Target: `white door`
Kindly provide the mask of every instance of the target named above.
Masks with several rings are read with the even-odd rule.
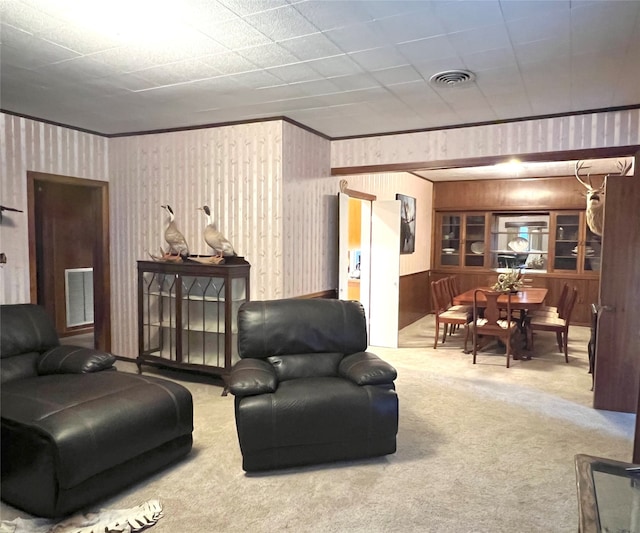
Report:
[[[401,202],[397,200],[390,201],[372,201],[371,234],[370,303],[370,317],[369,344],[375,346],[398,348],[399,303],[400,228],[400,210]]]
[[[339,254],[338,277],[338,299],[344,300],[348,299],[349,262],[349,250],[348,246],[349,232],[349,195],[342,193],[338,193],[339,207],[339,218],[338,222],[339,230]]]

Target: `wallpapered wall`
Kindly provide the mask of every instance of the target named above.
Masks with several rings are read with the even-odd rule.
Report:
[[[458,159],[487,156],[550,152],[640,144],[640,109],[569,116],[425,132],[353,139],[332,142],[332,167],[341,167]]]
[[[0,252],[7,254],[7,264],[0,266],[0,303],[13,303],[28,302],[30,298],[27,212],[27,170],[104,181],[108,181],[108,139],[101,137],[14,116],[0,113],[0,204],[22,210],[23,214],[5,212],[0,227]]]
[[[135,263],[163,245],[164,212],[159,205],[169,202],[175,210],[178,222],[194,253],[209,253],[201,237],[205,218],[196,208],[208,202],[219,226],[252,265],[252,299],[262,299],[294,296],[336,288],[337,207],[335,197],[340,179],[329,175],[330,166],[342,166],[481,156],[519,152],[640,144],[639,110],[626,111],[404,135],[329,142],[291,124],[275,121],[180,132],[109,139],[0,113],[0,204],[26,210],[26,172],[30,170],[110,182],[112,346],[114,353],[131,356],[137,351]],[[416,254],[401,256],[401,275],[429,269],[432,185],[404,172],[375,175],[344,176],[350,188],[377,195],[381,199],[393,199],[398,192],[416,197],[418,209]],[[30,299],[27,218],[26,213],[14,213],[0,227],[0,251],[7,254],[9,262],[0,268],[0,303],[26,302]]]

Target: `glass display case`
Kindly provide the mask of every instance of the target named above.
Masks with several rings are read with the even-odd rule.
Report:
[[[491,268],[514,268],[526,270],[546,271],[548,260],[550,214],[546,213],[504,214],[494,214],[492,221],[491,244]]]
[[[226,258],[223,265],[207,265],[194,262],[176,263],[147,261],[138,261],[139,354],[136,362],[140,371],[143,363],[198,371],[226,378],[237,358],[237,313],[241,304],[249,300],[249,264],[241,258]]]

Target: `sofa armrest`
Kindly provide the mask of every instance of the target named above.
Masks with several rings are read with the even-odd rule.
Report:
[[[391,383],[397,378],[397,370],[374,354],[369,352],[358,352],[347,356],[342,360],[339,366],[339,375],[359,385],[375,385]]]
[[[230,392],[237,396],[249,396],[267,393],[272,393],[276,391],[278,386],[278,379],[274,368],[269,362],[261,359],[247,358],[239,361],[234,365],[231,371],[228,384]]]
[[[39,375],[58,374],[71,374],[90,373],[113,368],[116,358],[111,354],[91,349],[68,345],[62,345],[53,348],[43,353],[38,360],[37,365],[37,371]]]

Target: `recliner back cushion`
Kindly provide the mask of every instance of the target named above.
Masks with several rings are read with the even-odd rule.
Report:
[[[344,357],[342,353],[308,353],[304,354],[296,354],[268,357],[267,360],[273,365],[279,382],[295,379],[311,377],[334,377],[338,375],[338,369],[340,362]]]
[[[0,334],[1,382],[6,382],[12,380],[36,375],[36,360],[40,353],[59,344],[58,336],[52,321],[43,307],[33,304],[9,304],[0,306]]]
[[[366,350],[367,344],[366,322],[363,308],[359,302],[328,299],[283,299],[268,301],[252,301],[243,303],[238,312],[238,347],[240,357],[266,358],[271,356],[314,353],[339,353],[348,354]]]

